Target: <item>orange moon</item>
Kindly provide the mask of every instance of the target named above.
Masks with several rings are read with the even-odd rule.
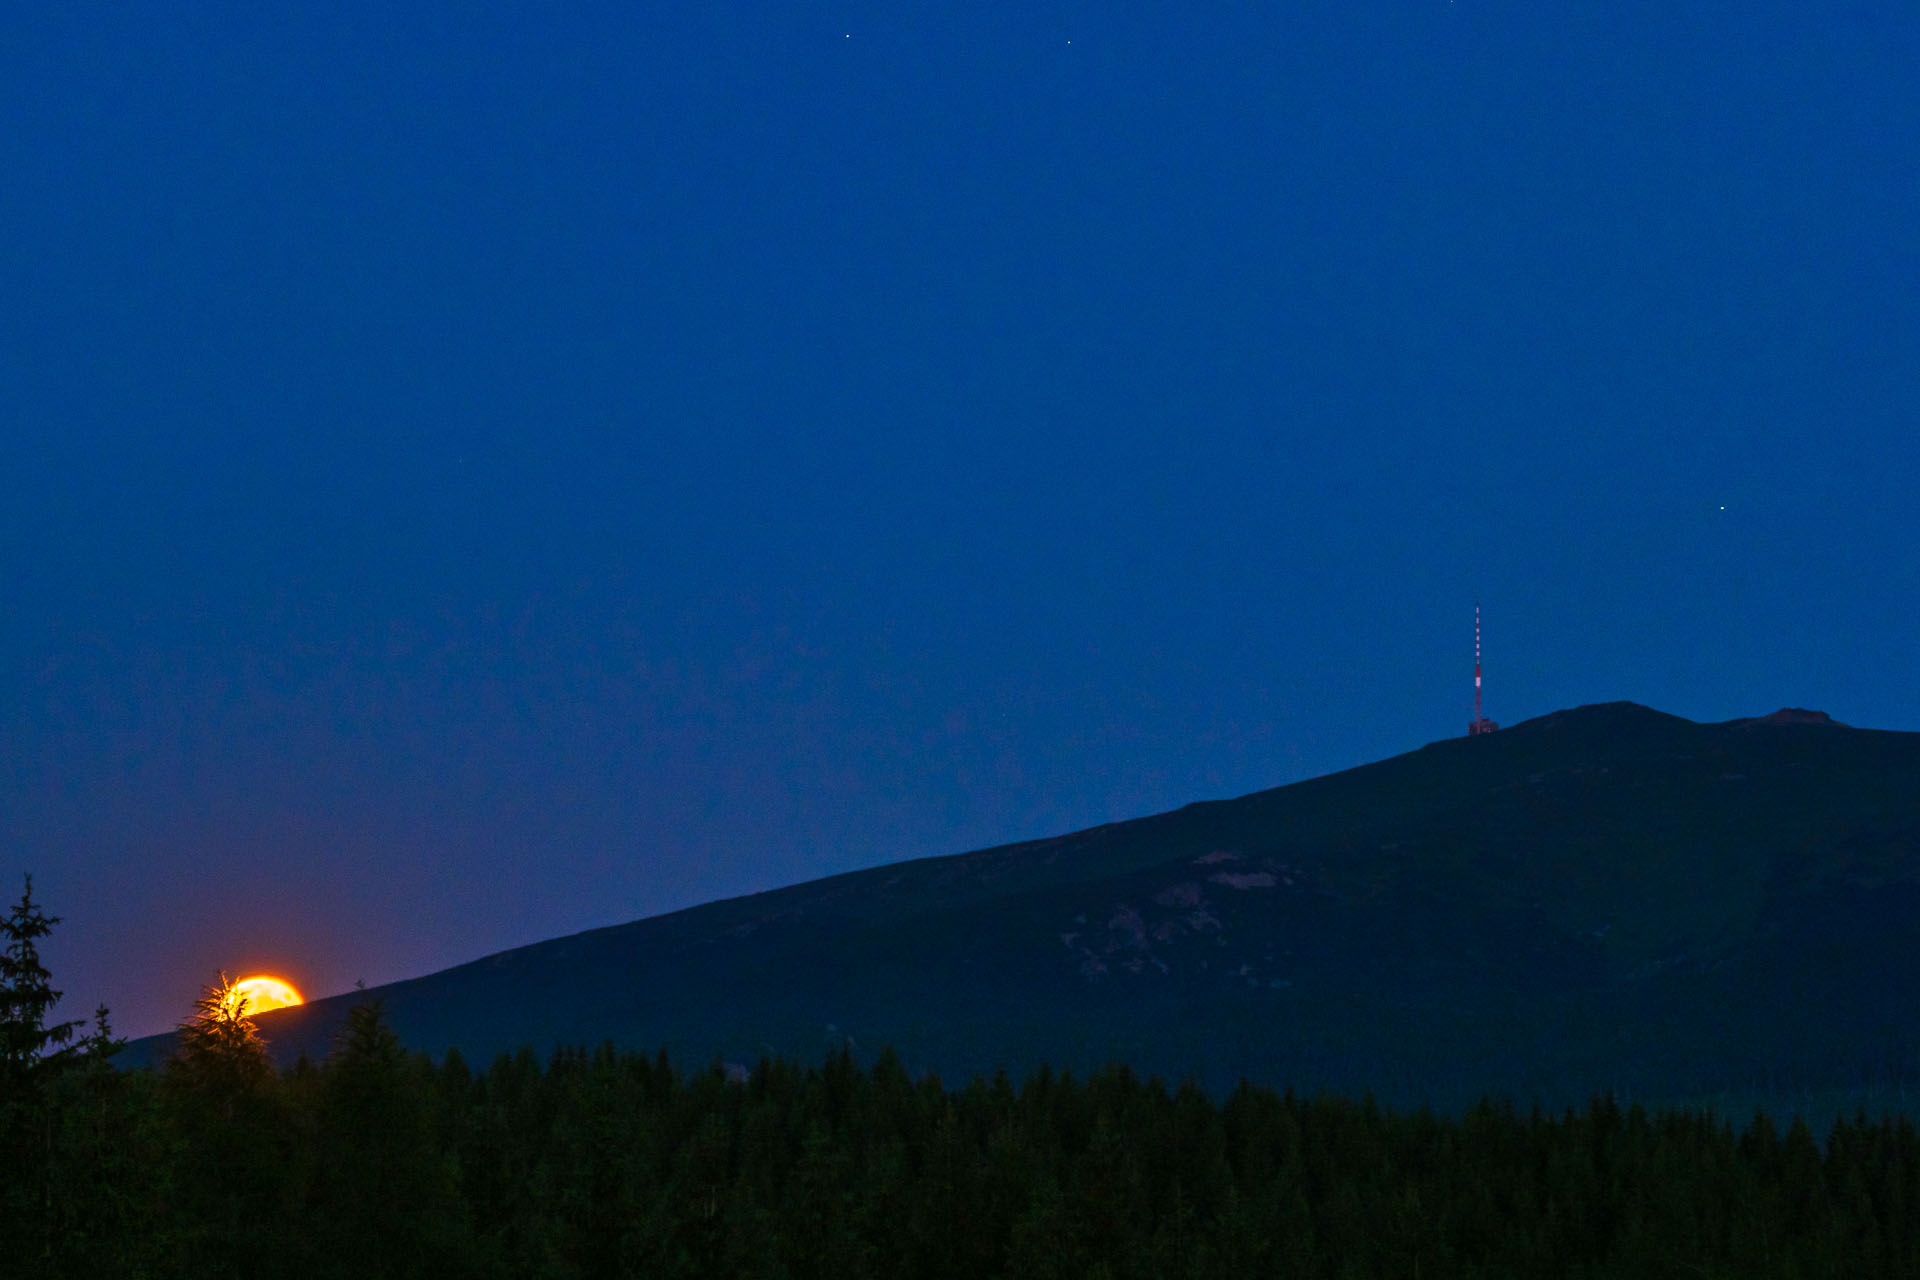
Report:
[[[267,975],[255,975],[240,980],[232,986],[233,999],[237,1002],[244,1001],[244,1015],[251,1016],[281,1008],[304,1004],[304,998],[296,988],[283,980]]]

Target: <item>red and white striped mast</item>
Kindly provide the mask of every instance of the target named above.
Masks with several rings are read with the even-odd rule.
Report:
[[[1493,732],[1500,726],[1484,717],[1482,706],[1481,633],[1480,606],[1476,601],[1475,610],[1474,637],[1475,660],[1474,665],[1474,716],[1469,728],[1470,736]]]
[[[1474,718],[1476,727],[1484,718],[1482,708],[1481,624],[1480,607],[1476,601],[1475,614]]]

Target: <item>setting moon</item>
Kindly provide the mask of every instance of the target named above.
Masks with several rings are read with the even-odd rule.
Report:
[[[296,988],[281,979],[266,975],[255,975],[244,978],[233,984],[232,997],[236,1002],[245,1001],[244,1013],[249,1016],[304,1003],[304,998]]]

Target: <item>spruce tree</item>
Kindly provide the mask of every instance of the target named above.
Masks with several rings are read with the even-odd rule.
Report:
[[[218,1102],[229,1118],[239,1097],[262,1087],[273,1075],[265,1045],[250,1015],[249,1001],[222,970],[216,984],[204,987],[191,1015],[179,1027],[176,1053],[167,1066],[171,1077],[188,1091]]]
[[[244,999],[223,972],[215,985],[207,986],[179,1030],[175,1054],[165,1063],[161,1083],[178,1156],[172,1240],[177,1268],[202,1277],[261,1277],[280,1272],[288,1254],[267,1246],[258,1235],[259,1224],[293,1220],[298,1188],[297,1149],[286,1100]]]
[[[37,945],[60,919],[47,916],[33,900],[31,876],[27,876],[22,897],[0,922],[5,945],[0,954],[0,1152],[6,1152],[6,1177],[0,1183],[0,1232],[7,1256],[41,1258],[43,1267],[51,1260],[56,1226],[52,1179],[56,1125],[52,1088],[58,1074],[79,1060],[81,1046],[72,1042],[79,1021],[47,1023],[47,1016],[63,994],[51,987],[51,974],[40,961]]]
[[[0,933],[5,939],[4,952],[0,952],[0,1097],[20,1097],[33,1083],[65,1065],[75,1054],[74,1031],[85,1024],[79,1020],[47,1024],[46,1017],[63,994],[51,987],[51,975],[38,958],[37,939],[48,935],[61,918],[47,916],[31,898],[32,882],[27,875],[22,898],[0,922]]]

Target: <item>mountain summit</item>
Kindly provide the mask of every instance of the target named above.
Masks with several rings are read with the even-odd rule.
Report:
[[[1805,710],[1706,725],[1625,702],[1579,707],[1298,784],[1052,838],[865,870],[541,943],[373,991],[410,1047],[483,1059],[502,1051],[615,1042],[696,1062],[896,1047],[909,1067],[953,1076],[1005,1066],[1086,1069],[1112,1060],[1223,1090],[1241,1078],[1308,1091],[1325,1088],[1451,1108],[1490,1092],[1562,1103],[1604,1088],[1655,1099],[1807,1095],[1920,1085],[1920,818],[1920,734],[1852,729]],[[324,1054],[356,992],[261,1017],[260,1027],[281,1057]]]

